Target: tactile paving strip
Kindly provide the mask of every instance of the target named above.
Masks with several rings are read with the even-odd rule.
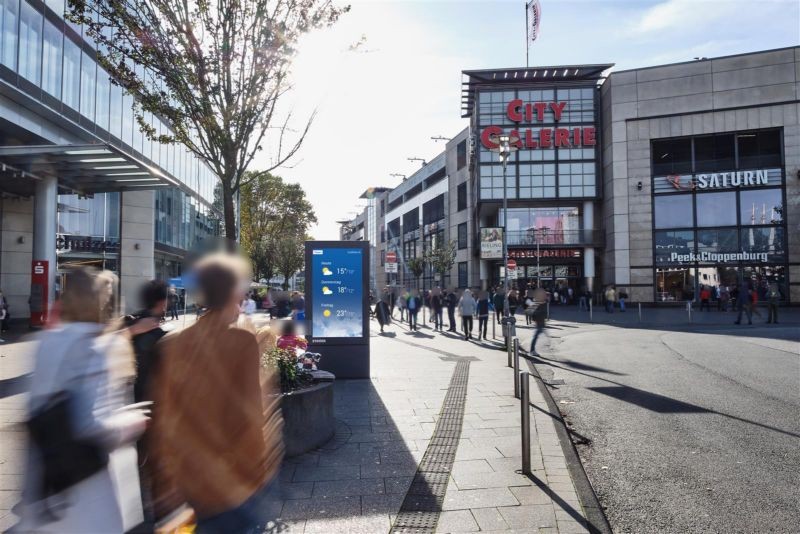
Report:
[[[458,361],[450,382],[434,432],[391,530],[394,534],[427,534],[434,533],[437,525],[462,429],[470,364],[468,360]]]

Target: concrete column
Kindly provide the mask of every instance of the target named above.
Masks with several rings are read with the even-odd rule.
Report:
[[[33,199],[1,198],[0,203],[0,227],[2,231],[0,235],[0,287],[9,305],[9,312],[12,320],[29,318],[29,301],[31,286],[31,267],[33,240]]]
[[[595,251],[594,247],[584,247],[584,272],[585,282],[588,290],[592,292],[595,273]],[[583,206],[583,229],[587,231],[586,234],[590,234],[594,227],[594,206],[593,201],[584,201]]]
[[[42,178],[36,182],[35,191],[33,225],[33,260],[48,261],[48,303],[53,304],[55,292],[55,282],[57,267],[56,243],[57,225],[57,178]]]
[[[139,290],[142,285],[155,277],[154,252],[154,206],[155,200],[154,191],[134,191],[121,193],[121,223],[120,280],[122,303],[125,313],[130,313],[139,308],[138,295]]]

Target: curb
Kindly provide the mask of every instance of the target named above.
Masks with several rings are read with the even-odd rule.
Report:
[[[533,362],[527,358],[524,358],[536,379],[537,385],[546,400],[549,413],[559,424],[554,424],[566,461],[567,467],[574,484],[588,523],[587,528],[593,534],[614,534],[596,494],[586,474],[576,448],[570,437],[569,432],[555,401]]]

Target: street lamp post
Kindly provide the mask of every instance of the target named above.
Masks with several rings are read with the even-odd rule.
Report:
[[[490,150],[497,152],[503,169],[503,248],[504,282],[504,307],[503,314],[506,318],[510,315],[509,304],[509,280],[508,257],[507,216],[507,161],[512,152],[518,150],[519,137],[506,134],[502,134],[497,136],[493,136],[496,147]]]
[[[541,275],[540,270],[540,242],[543,234],[546,234],[548,227],[536,228],[536,235],[537,257],[537,290],[541,287],[540,279]]]

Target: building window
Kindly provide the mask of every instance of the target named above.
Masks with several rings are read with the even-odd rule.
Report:
[[[64,42],[63,73],[62,100],[66,105],[77,111],[80,103],[80,67],[81,51],[77,44],[65,37]]]
[[[744,190],[740,192],[740,225],[750,225],[777,224],[783,223],[782,189],[773,188],[773,189]]]
[[[386,251],[385,250],[381,250],[380,263],[381,266],[385,266]]]
[[[399,217],[387,223],[387,229],[388,237],[391,241],[391,239],[399,237],[401,230],[400,219]]]
[[[406,233],[419,229],[419,208],[415,208],[411,210],[403,215],[403,232]]]
[[[723,192],[721,193],[710,193],[698,194],[696,197],[697,226],[703,227],[718,226],[731,226],[736,225],[737,221],[736,210],[736,192]]]
[[[520,179],[520,198],[555,198],[556,194],[556,179],[555,175],[556,169],[556,164],[523,164],[519,166]],[[565,178],[560,178],[567,186],[566,191],[569,192],[569,175]],[[559,166],[569,173],[571,166],[567,164]],[[576,164],[576,175],[582,169],[581,164]],[[593,168],[592,164],[588,165]]]
[[[781,143],[779,130],[772,130],[749,133],[743,133],[736,136],[738,151],[739,164],[738,168],[742,169],[753,168],[759,168],[781,166]]]
[[[738,233],[736,229],[706,229],[697,231],[697,249],[698,253],[706,252],[713,253],[730,253],[739,251],[738,240]]]
[[[0,0],[0,6],[2,18],[2,63],[10,69],[16,72],[17,66],[18,26],[19,18],[19,0]]]
[[[458,288],[464,288],[468,287],[468,262],[458,262]]]
[[[44,21],[44,42],[42,78],[42,89],[54,97],[60,100],[61,95],[62,69],[63,32],[48,21]]]
[[[692,203],[692,195],[688,194],[683,194],[679,195],[671,195],[657,196],[655,199],[655,229],[668,228],[693,227],[694,223]]]
[[[468,245],[468,234],[467,223],[460,223],[457,228],[457,237],[458,249],[466,249]]]
[[[695,172],[715,171],[722,169],[733,169],[735,164],[735,159],[734,138],[733,134],[718,135],[698,137],[694,139],[695,157]]]
[[[467,209],[467,182],[457,185],[457,211],[461,211]]]
[[[655,262],[659,264],[672,262],[676,262],[679,256],[695,253],[695,239],[693,230],[683,230],[679,231],[658,231],[654,233],[655,249]]]
[[[504,179],[502,165],[481,165],[479,181],[480,187],[480,198],[483,200],[498,199],[503,199],[503,185]],[[505,179],[506,185],[507,196],[510,200],[516,198],[516,179],[513,165],[511,166]]]
[[[457,156],[457,170],[459,170],[466,166],[467,162],[467,141],[466,139],[459,142],[456,148]]]
[[[655,175],[663,175],[689,173],[692,171],[692,155],[691,138],[676,139],[653,141],[652,148],[653,171]]]
[[[594,163],[559,163],[558,167],[559,185],[559,197],[590,197],[595,196],[595,167]]]
[[[442,194],[423,204],[423,224],[427,225],[438,221],[445,218],[444,207],[444,194]]]
[[[385,228],[382,227],[380,233],[380,242],[383,243],[385,242],[385,236],[386,232]]]
[[[84,52],[82,57],[81,72],[80,109],[82,115],[93,121],[95,117],[95,103],[96,81],[96,63]]]
[[[21,4],[20,23],[20,43],[19,66],[19,74],[39,87],[41,81],[42,26],[43,22],[42,14],[24,0]]]

